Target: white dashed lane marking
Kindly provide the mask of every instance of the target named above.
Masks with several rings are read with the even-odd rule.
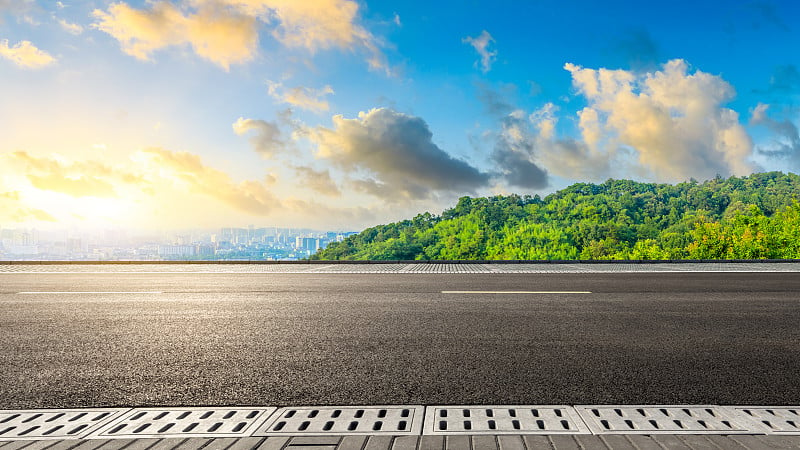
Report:
[[[122,294],[130,295],[145,294],[163,294],[163,291],[25,291],[21,292],[18,292],[19,295],[73,295],[77,294],[84,295],[102,295],[115,294],[113,295]]]
[[[591,291],[441,291],[442,294],[591,294]]]

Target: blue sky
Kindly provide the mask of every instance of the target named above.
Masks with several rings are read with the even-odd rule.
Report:
[[[391,2],[340,0],[232,0],[68,1],[0,0],[0,195],[0,226],[176,228],[259,225],[354,229],[445,209],[461,195],[546,194],[576,181],[600,182],[612,177],[669,183],[770,170],[797,171],[800,160],[798,102],[800,98],[799,5],[792,1],[679,1],[669,2],[595,1]]]

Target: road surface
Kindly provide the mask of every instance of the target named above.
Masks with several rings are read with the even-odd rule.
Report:
[[[799,404],[800,395],[800,273],[651,273],[445,274],[117,273],[0,273],[0,405],[3,409],[112,406],[189,405],[545,404]]]

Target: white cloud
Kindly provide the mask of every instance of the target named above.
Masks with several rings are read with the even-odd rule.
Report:
[[[78,35],[82,34],[84,30],[82,26],[78,24],[69,22],[63,19],[58,19],[57,21],[62,28],[69,33],[74,35]]]
[[[254,58],[258,41],[258,33],[254,18],[209,5],[201,8],[195,13],[186,14],[178,7],[167,1],[153,2],[149,9],[139,10],[131,7],[124,3],[114,3],[109,6],[107,12],[95,10],[92,15],[98,20],[93,26],[111,35],[121,43],[124,52],[141,60],[150,60],[154,51],[171,46],[190,45],[197,55],[214,63],[228,71],[230,65],[246,62]]]
[[[717,174],[728,175],[742,175],[751,173],[755,166],[749,161],[753,148],[752,141],[742,125],[736,112],[722,106],[734,97],[734,89],[720,77],[697,70],[692,74],[684,60],[671,60],[658,71],[639,73],[622,70],[588,69],[567,63],[564,68],[572,74],[574,87],[587,99],[588,106],[579,113],[579,121],[583,142],[571,153],[552,146],[546,156],[548,169],[569,178],[578,164],[596,164],[599,158],[611,163],[627,148],[635,154],[635,164],[650,178],[660,181],[681,181],[691,177],[710,178]]]
[[[341,197],[341,191],[332,178],[329,170],[316,170],[310,167],[302,166],[295,166],[294,170],[297,177],[298,186],[310,189],[320,194],[332,197]]]
[[[345,50],[359,50],[367,53],[367,60],[371,68],[389,70],[378,39],[358,23],[358,4],[352,0],[185,0],[178,4],[165,0],[151,2],[149,9],[136,9],[123,2],[112,3],[106,11],[96,10],[92,13],[97,20],[94,26],[118,39],[126,53],[143,60],[149,60],[153,52],[171,46],[190,45],[199,56],[215,63],[227,70],[233,64],[240,64],[253,59],[257,53],[259,27],[271,26],[273,36],[285,46],[303,48],[313,52],[334,47]]]
[[[55,63],[56,59],[46,52],[39,49],[29,41],[21,41],[13,46],[9,46],[9,40],[0,40],[0,58],[4,58],[23,68],[30,69],[36,69],[45,67]]]
[[[771,142],[757,146],[757,151],[761,154],[771,158],[788,160],[792,165],[793,170],[800,170],[800,132],[795,124],[788,120],[779,121],[768,116],[767,112],[770,105],[759,103],[752,112],[750,123],[754,125],[760,125],[764,126],[772,132]]]
[[[491,51],[488,47],[494,42],[495,42],[491,35],[484,29],[479,36],[474,37],[467,37],[462,40],[462,42],[470,44],[474,48],[481,58],[480,61],[480,66],[483,73],[488,73],[491,69],[492,65],[496,59],[497,51]]]
[[[325,111],[329,110],[329,103],[323,98],[327,96],[335,93],[331,86],[327,85],[320,89],[316,89],[305,87],[284,88],[282,84],[268,81],[268,94],[277,100],[299,108],[316,112]]]
[[[255,151],[265,158],[273,158],[285,148],[285,143],[282,138],[280,129],[276,123],[255,119],[246,119],[241,117],[232,125],[234,132],[238,135],[243,135],[251,131],[255,132],[250,141]]]
[[[267,187],[267,183],[263,181],[249,180],[238,183],[234,182],[228,174],[205,164],[199,156],[186,152],[175,152],[160,148],[153,147],[139,151],[137,158],[150,164],[165,177],[169,177],[192,193],[210,197],[237,210],[254,215],[268,215],[276,209],[281,208],[281,202]]]

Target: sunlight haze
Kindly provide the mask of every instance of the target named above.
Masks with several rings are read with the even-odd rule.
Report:
[[[408,2],[336,0],[221,0],[87,1],[0,0],[0,227],[42,227],[161,229],[266,226],[351,230],[411,217],[426,210],[438,214],[464,196],[547,194],[575,182],[602,182],[610,178],[671,183],[769,171],[798,172],[800,163],[798,102],[800,98],[799,3],[789,0],[740,2],[686,1],[641,3],[632,1]]]

